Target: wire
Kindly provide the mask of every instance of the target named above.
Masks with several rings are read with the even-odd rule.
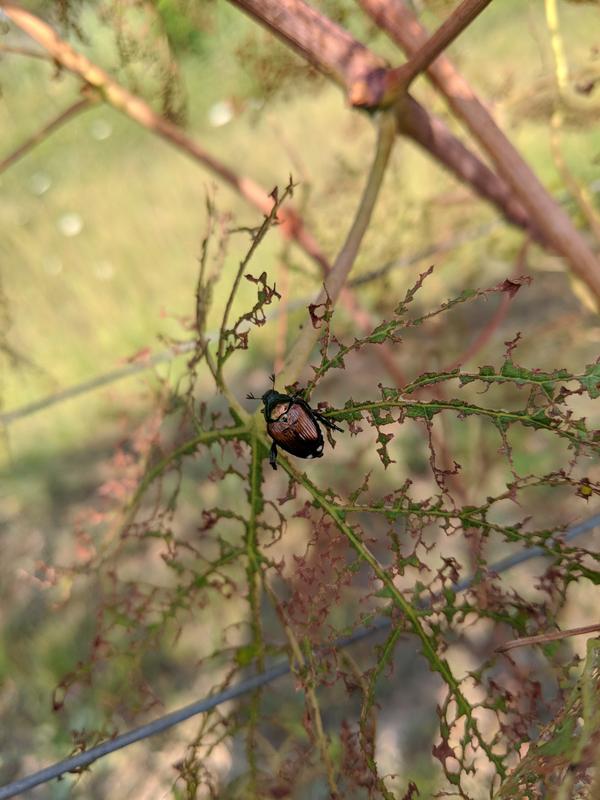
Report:
[[[196,344],[194,340],[180,344],[161,352],[157,353],[142,361],[127,364],[41,399],[7,412],[0,413],[0,424],[8,425],[17,420],[31,415],[54,405],[94,390],[108,384],[149,369],[158,364],[172,360],[185,353],[192,351]]]
[[[144,739],[162,732],[196,715],[210,710],[227,701],[238,698],[287,674],[292,670],[289,661],[280,661],[265,671],[249,678],[230,688],[193,703],[78,754],[8,784],[0,788],[0,800],[6,800],[69,772],[82,769],[102,757]],[[362,627],[350,635],[337,640],[333,645],[337,650],[350,646],[390,627],[392,620],[388,617],[379,617],[368,627]],[[488,571],[499,574],[527,561],[547,554],[543,548],[535,546],[491,564]],[[554,538],[564,541],[570,541],[600,525],[600,512],[579,524],[569,528],[565,534]],[[474,583],[475,577],[471,576],[453,584],[452,589],[457,593],[464,591]]]
[[[39,400],[0,414],[0,425],[8,426],[15,421],[29,416],[57,404],[151,368],[157,364],[170,361],[194,349],[195,341],[189,341],[160,352],[141,362],[125,365]],[[390,261],[372,271],[350,280],[348,286],[354,287],[366,284],[396,269],[409,267],[440,252],[446,252],[483,237],[506,222],[501,216],[490,222],[473,227],[455,236],[418,251],[406,257]],[[297,299],[288,305],[288,311],[307,306],[311,298]],[[589,184],[588,188],[594,193],[600,191],[600,179]],[[281,313],[279,309],[275,309],[266,316],[268,320],[277,318]],[[568,199],[567,194],[557,198],[563,205]],[[214,331],[209,337],[217,335]]]
[[[157,364],[170,361],[194,349],[195,341],[189,341],[160,352],[143,361],[125,365],[28,404],[0,413],[0,425],[8,426],[17,420],[24,418],[55,405],[151,368]],[[446,252],[483,236],[498,225],[502,224],[502,218],[498,219],[488,224],[475,227],[470,230],[414,253],[404,258],[391,261],[373,271],[349,281],[351,287],[363,285],[395,269],[409,267],[439,252]],[[307,297],[290,302],[287,307],[288,311],[307,307],[312,299]],[[280,309],[275,309],[267,315],[267,321],[277,318],[281,313]],[[208,338],[216,336],[218,332],[207,333]]]

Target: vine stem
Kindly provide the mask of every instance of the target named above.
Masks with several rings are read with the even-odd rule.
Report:
[[[165,456],[150,469],[146,471],[125,511],[123,523],[120,530],[125,530],[132,520],[146,491],[154,480],[165,472],[170,465],[185,456],[194,452],[197,446],[201,444],[207,445],[220,440],[229,440],[242,438],[248,431],[248,425],[240,425],[201,432]]]
[[[326,771],[328,785],[333,799],[340,798],[335,778],[334,766],[330,755],[317,696],[313,682],[313,678],[307,675],[302,682],[306,697],[312,716],[315,737]],[[293,657],[299,669],[307,672],[311,665],[306,663],[301,647],[275,592],[266,580],[263,573],[263,584],[266,592],[269,596],[283,628]]]
[[[353,529],[346,521],[344,512],[326,498],[305,474],[297,472],[285,459],[280,457],[279,461],[287,473],[307,490],[317,505],[330,517],[337,527],[346,537],[361,559],[367,563],[388,591],[393,602],[402,612],[421,642],[426,657],[433,669],[437,671],[455,694],[460,714],[469,716],[471,706],[461,693],[458,683],[446,661],[439,656],[429,636],[422,625],[417,612],[404,597],[387,572]]]
[[[393,111],[386,111],[381,114],[375,155],[364,191],[356,214],[343,246],[325,280],[324,287],[315,301],[316,305],[330,302],[335,305],[351,270],[370,221],[390,157],[396,133],[396,119]],[[282,385],[290,384],[297,380],[302,370],[308,362],[313,348],[319,336],[319,330],[311,326],[306,326],[288,356],[279,379]]]
[[[246,552],[246,575],[248,590],[248,601],[250,609],[250,625],[255,664],[258,673],[263,672],[265,668],[265,649],[261,615],[261,592],[260,571],[261,557],[258,544],[258,518],[263,509],[264,503],[261,486],[263,477],[261,465],[261,447],[257,434],[256,428],[253,428],[250,441],[251,455],[248,496],[250,508],[244,541]],[[258,769],[256,753],[256,738],[260,715],[261,689],[257,688],[252,694],[249,711],[249,721],[246,739],[246,751],[250,773],[250,790],[253,798],[259,798],[258,781]]]
[[[419,612],[403,595],[394,583],[392,578],[355,531],[346,521],[344,513],[319,490],[304,473],[297,472],[285,458],[281,457],[279,462],[285,471],[298,483],[306,489],[317,506],[321,508],[334,523],[338,529],[347,539],[360,558],[370,566],[373,572],[387,590],[390,598],[395,606],[400,610],[421,643],[422,651],[432,670],[438,672],[448,689],[456,704],[458,718],[464,716],[478,743],[500,775],[505,776],[505,768],[501,759],[494,752],[479,730],[477,723],[473,716],[473,708],[461,690],[459,682],[454,675],[448,662],[438,654],[435,643],[425,629],[421,621]]]
[[[453,510],[445,510],[440,508],[398,507],[384,505],[380,506],[334,504],[338,511],[343,514],[350,513],[368,513],[404,516],[414,515],[425,518],[440,519],[448,521],[460,519],[466,529],[476,530],[483,529],[488,533],[492,532],[504,535],[507,541],[516,541],[521,542],[528,546],[532,546],[530,541],[532,537],[522,533],[513,526],[508,526],[490,522],[477,515],[476,510],[472,513],[460,512]],[[543,539],[540,533],[538,543],[533,546],[538,547],[548,556],[560,559],[562,552],[561,547],[556,545],[554,538],[550,535]]]
[[[349,667],[363,694],[363,701],[359,721],[359,729],[362,751],[369,769],[384,800],[395,800],[395,796],[388,790],[383,779],[379,774],[375,757],[376,719],[375,715],[371,713],[375,702],[374,694],[377,680],[382,669],[388,661],[388,653],[393,653],[393,647],[402,634],[400,629],[396,628],[388,638],[385,648],[385,654],[378,662],[376,667],[371,671],[368,682],[353,657],[347,652],[342,653],[342,662]],[[393,638],[393,644],[390,643]]]
[[[344,419],[344,415],[353,412],[371,411],[375,410],[414,409],[418,413],[409,415],[413,418],[426,418],[442,410],[454,411],[460,414],[473,414],[491,419],[500,424],[505,421],[511,423],[516,422],[541,430],[551,431],[557,435],[574,443],[595,447],[595,442],[592,435],[586,439],[570,430],[534,417],[536,413],[530,414],[525,411],[508,411],[481,407],[466,402],[462,403],[450,400],[446,401],[437,399],[430,401],[405,401],[401,400],[385,401],[369,401],[348,406],[342,409],[327,411],[327,417],[331,419]],[[391,421],[381,424],[391,424]]]
[[[260,227],[253,235],[251,246],[239,265],[237,273],[226,303],[223,315],[218,342],[216,370],[215,378],[220,388],[224,388],[222,369],[227,356],[225,348],[228,333],[227,328],[228,320],[241,279],[248,264],[270,228],[277,218],[278,212],[285,199],[290,196],[293,190],[291,180],[280,198],[276,191],[272,192],[273,205]]]

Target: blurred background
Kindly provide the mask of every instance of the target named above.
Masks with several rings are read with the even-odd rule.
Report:
[[[0,512],[0,776],[2,784],[68,754],[76,742],[132,725],[201,696],[213,686],[213,673],[197,664],[222,645],[223,628],[232,623],[231,646],[242,641],[243,598],[224,594],[183,624],[173,616],[150,646],[130,644],[136,638],[126,623],[122,650],[115,644],[103,667],[92,663],[100,604],[119,606],[124,596],[105,570],[99,602],[98,576],[85,568],[90,551],[115,558],[112,542],[90,528],[126,499],[156,425],[156,407],[187,372],[185,355],[151,366],[147,359],[191,338],[199,254],[207,225],[206,198],[237,228],[258,226],[262,217],[214,176],[104,103],[80,113],[0,174],[0,329],[2,449]],[[295,202],[329,258],[339,250],[358,203],[376,137],[372,119],[348,108],[343,94],[247,17],[224,2],[161,1],[141,3],[29,3],[27,7],[51,21],[72,44],[160,112],[181,123],[214,157],[270,190],[296,180]],[[415,303],[422,314],[465,289],[490,287],[511,276],[529,274],[534,281],[520,291],[491,335],[463,365],[472,371],[487,363],[502,364],[505,342],[522,333],[516,359],[528,368],[582,370],[599,356],[600,323],[588,291],[573,280],[563,260],[532,244],[519,263],[523,235],[408,141],[398,138],[374,217],[351,278],[382,274],[357,286],[357,296],[375,321],[388,317],[421,271],[436,265]],[[565,181],[565,168],[599,213],[600,143],[596,82],[600,79],[599,5],[559,2],[561,30],[575,87],[581,87],[582,108],[570,108],[556,124],[555,70],[542,0],[497,0],[452,47],[449,54],[544,183],[583,229],[587,224]],[[226,367],[236,398],[250,410],[246,392],[263,393],[287,346],[295,339],[322,281],[317,267],[273,230],[262,244],[250,271],[276,282],[284,302]],[[416,780],[424,798],[443,784],[429,763],[440,686],[419,662],[409,639],[384,685],[390,711],[381,715],[378,745],[383,770]],[[80,81],[45,60],[15,51],[36,46],[0,16],[0,160],[79,98]],[[192,720],[169,734],[109,757],[85,775],[44,786],[30,797],[178,797],[175,768],[199,726]],[[375,452],[374,431],[352,440],[343,436],[311,474],[347,490],[354,470],[375,470],[373,480],[382,494],[411,478],[415,497],[427,497],[436,491],[424,431],[407,423],[389,446],[395,462],[385,473]],[[448,368],[464,356],[503,300],[494,294],[459,307],[408,333],[395,358],[405,376]],[[462,464],[463,502],[476,503],[505,486],[511,474],[496,431],[475,419],[443,422],[448,451]],[[298,757],[303,703],[287,683],[267,691],[264,719],[278,712],[277,732],[263,732],[273,774]],[[194,531],[202,508],[239,502],[240,488],[230,475],[219,484],[205,480],[215,464],[203,457],[191,465],[182,485],[177,529]],[[357,353],[346,371],[329,375],[314,399],[334,404],[375,395],[386,374],[377,359]],[[570,524],[594,512],[579,496],[545,486],[525,493],[519,515],[533,517],[536,527]],[[571,455],[561,441],[518,430],[511,441],[518,474],[543,474],[564,467]],[[315,4],[394,65],[403,57],[350,0]],[[244,797],[243,745],[229,722],[232,738],[214,747],[206,761],[222,782],[214,796]],[[122,586],[143,576],[162,588],[160,551],[132,542],[119,553]],[[218,330],[228,289],[249,241],[243,232],[230,235],[206,330]],[[26,406],[131,364],[150,368],[30,412]],[[560,621],[566,625],[587,623],[597,600],[589,587],[572,585]],[[359,707],[336,685],[327,701],[327,721],[333,731]],[[416,97],[460,136],[464,135],[422,77],[413,87]],[[413,4],[430,30],[442,22],[455,3],[425,0]],[[281,556],[304,553],[307,532],[302,519],[290,519]],[[327,797],[323,780],[307,766],[295,798]],[[333,328],[341,339],[358,335],[353,318],[340,307]],[[220,409],[210,377],[200,370],[195,390],[213,408]],[[242,313],[254,303],[256,286],[243,281],[233,312]],[[515,404],[514,389],[497,387],[485,398],[491,405]],[[286,492],[285,478],[269,474],[265,492],[275,500]],[[599,410],[581,397],[572,407],[593,426]],[[514,587],[526,593],[534,567],[514,571]],[[338,612],[341,629],[352,620],[356,597]],[[489,546],[490,560],[507,552],[501,539]],[[468,559],[464,544],[453,543],[447,553]],[[586,474],[598,477],[597,464],[589,462]]]

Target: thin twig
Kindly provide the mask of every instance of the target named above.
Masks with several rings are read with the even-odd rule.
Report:
[[[393,112],[383,112],[380,122],[376,151],[367,182],[356,214],[343,246],[325,282],[325,286],[315,302],[317,306],[328,302],[335,305],[357,256],[360,245],[365,234],[382,184],[396,134],[395,119]],[[297,380],[302,370],[308,362],[311,352],[320,332],[312,326],[306,326],[289,354],[280,378],[282,385],[290,384]]]
[[[290,662],[293,670],[297,671],[305,692],[312,719],[314,736],[326,770],[327,780],[332,798],[339,798],[334,768],[330,753],[314,684],[314,669],[313,675],[309,674],[311,666],[304,657],[300,644],[287,618],[285,611],[276,594],[263,575],[263,584],[266,592],[269,596],[283,628],[288,642],[291,654]]]
[[[54,60],[47,53],[41,50],[38,50],[21,46],[0,43],[0,53],[16,54],[51,62]]]
[[[506,642],[500,646],[496,648],[496,652],[502,653],[520,647],[536,644],[544,644],[549,642],[558,641],[575,636],[589,633],[600,632],[600,623],[589,625],[566,630],[520,638]]]
[[[552,116],[550,123],[550,142],[552,155],[556,168],[560,175],[566,188],[571,194],[599,244],[600,244],[600,216],[596,210],[593,201],[586,188],[580,184],[571,171],[562,153],[560,134],[563,123],[563,113],[557,110]]]
[[[450,15],[426,42],[412,55],[407,63],[401,67],[402,85],[407,89],[418,75],[426,70],[474,20],[491,2],[491,0],[464,0]]]
[[[502,293],[500,302],[495,312],[486,325],[475,338],[470,345],[461,355],[450,364],[444,368],[443,372],[449,372],[458,367],[462,367],[467,362],[473,358],[481,349],[483,349],[500,326],[506,317],[511,304],[516,294],[506,291]],[[526,238],[518,253],[513,274],[515,276],[519,276],[523,274],[525,265],[527,252],[530,244],[530,239]]]
[[[258,230],[253,234],[251,246],[240,263],[231,290],[227,299],[222,319],[218,341],[217,360],[217,371],[216,376],[219,387],[223,389],[222,370],[226,355],[227,327],[229,315],[242,277],[247,266],[262,241],[271,227],[277,220],[279,210],[284,202],[293,193],[293,184],[290,182],[280,197],[276,189],[271,194],[274,200],[272,207]]]
[[[24,142],[11,153],[0,161],[0,174],[27,154],[37,145],[45,139],[52,133],[63,125],[82,112],[92,107],[95,102],[91,93],[90,93],[69,106],[62,112]]]
[[[377,718],[373,711],[373,706],[375,702],[375,692],[377,680],[383,667],[387,663],[387,659],[379,657],[376,667],[370,671],[368,683],[354,658],[347,652],[343,652],[342,661],[349,667],[363,694],[363,701],[360,714],[359,729],[361,740],[361,748],[368,767],[384,800],[394,800],[394,796],[387,788],[383,779],[379,774],[375,757],[375,744]],[[402,634],[401,629],[395,628],[389,636],[395,640],[399,639]],[[386,643],[384,649],[388,648]]]
[[[580,113],[591,113],[600,111],[600,102],[592,100],[589,96],[585,97],[572,89],[567,57],[561,32],[557,0],[544,0],[545,15],[547,28],[550,36],[550,44],[554,62],[556,87],[562,105],[568,109]]]

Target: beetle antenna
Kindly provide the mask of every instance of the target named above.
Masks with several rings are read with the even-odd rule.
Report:
[[[275,385],[275,375],[274,373],[269,377],[271,377],[271,381],[273,385],[273,389]]]
[[[258,399],[253,393],[250,393],[245,396],[247,397],[245,398],[254,400]]]

